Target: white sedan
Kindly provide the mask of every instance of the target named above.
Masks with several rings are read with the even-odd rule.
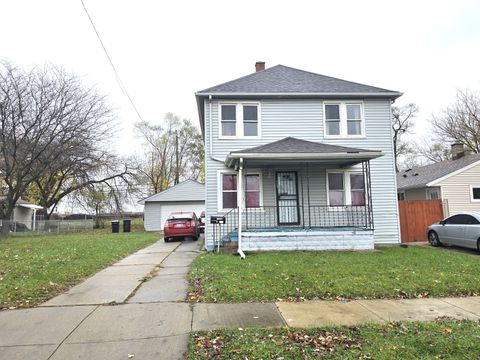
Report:
[[[469,212],[454,215],[443,220],[428,227],[427,231],[429,243],[433,246],[439,246],[443,244],[459,246],[474,249],[480,252],[480,212]]]

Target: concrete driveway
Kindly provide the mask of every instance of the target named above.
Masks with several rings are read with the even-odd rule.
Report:
[[[200,252],[198,242],[177,242],[165,244],[162,240],[134,254],[103,270],[61,295],[36,308],[0,312],[0,360],[51,360],[83,359],[87,360],[134,359],[160,360],[183,359],[188,345],[189,333],[194,330],[227,327],[261,327],[286,325],[275,304],[186,304],[187,281],[186,277],[190,264]],[[143,282],[146,276],[151,279]]]

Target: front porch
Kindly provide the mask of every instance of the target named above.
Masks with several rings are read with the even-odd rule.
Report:
[[[237,243],[239,250],[246,251],[275,250],[312,250],[343,249],[362,250],[373,249],[374,244],[373,233],[374,226],[373,219],[370,173],[370,159],[380,156],[380,152],[342,147],[309,142],[290,138],[257,148],[231,153],[225,163],[228,167],[233,168],[235,172],[225,172],[220,179],[222,191],[219,195],[223,206],[227,203],[232,209],[224,214],[225,223],[213,229],[216,248],[228,242]],[[297,152],[300,145],[308,148],[308,153]],[[275,152],[266,151],[274,144]],[[282,148],[289,153],[280,152]]]

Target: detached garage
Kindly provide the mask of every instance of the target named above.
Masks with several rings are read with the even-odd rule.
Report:
[[[187,180],[168,189],[140,201],[139,203],[144,205],[144,226],[146,231],[158,231],[162,230],[168,216],[171,212],[188,211],[194,211],[199,218],[201,212],[205,210],[205,185],[193,180]]]

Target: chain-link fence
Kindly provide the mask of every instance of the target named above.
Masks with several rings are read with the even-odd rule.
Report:
[[[74,232],[89,231],[93,230],[93,225],[94,223],[92,219],[88,219],[84,220],[46,220],[26,221],[22,221],[0,220],[0,236],[5,235],[10,235],[52,233],[59,233]]]

